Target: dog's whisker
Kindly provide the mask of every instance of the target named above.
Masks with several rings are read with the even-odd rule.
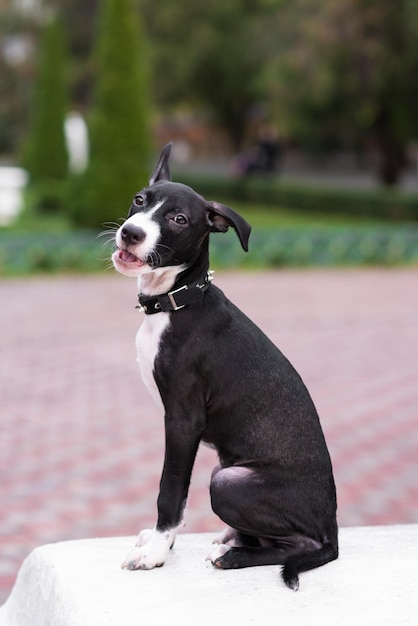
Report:
[[[169,253],[173,253],[173,249],[170,247],[164,244],[160,243],[158,243],[156,247],[159,248],[163,248],[169,252]]]
[[[102,225],[106,228],[104,230],[98,233],[97,238],[102,237],[109,236],[110,239],[114,239],[115,236],[121,225],[120,223],[116,222],[107,222]],[[125,221],[124,218],[120,218],[121,222]]]
[[[98,235],[97,238],[101,237],[105,237],[107,238],[106,241],[115,241],[115,233],[114,233],[107,231],[108,232],[103,232]]]
[[[114,239],[110,239],[108,240],[103,242],[101,246],[100,247],[100,255],[104,255],[99,257],[100,262],[101,261],[107,261],[111,262],[111,258],[113,253],[117,248]]]
[[[111,258],[107,253],[105,256],[100,256],[105,253],[103,252],[105,251],[101,250],[100,254],[101,255],[97,257],[99,261],[108,263],[109,264],[113,265]]]
[[[97,239],[102,238],[106,238],[103,244],[103,248],[104,247],[110,244],[114,247],[116,247],[115,238],[117,232],[119,227],[117,226],[109,226],[108,228],[104,230],[97,234]]]
[[[165,252],[168,252],[169,255],[172,255],[174,251],[173,250],[172,248],[164,244],[160,243],[158,243],[155,250],[151,252],[150,257],[151,259],[152,257],[153,265],[156,267],[161,265],[162,263],[162,255],[159,250],[160,249]]]
[[[116,221],[112,221],[103,223],[102,225],[105,227],[114,228],[118,229],[125,220],[126,222],[126,218],[122,217],[121,217]]]
[[[106,236],[114,237],[118,229],[117,227],[105,230],[104,230],[97,234],[97,238],[103,237]]]
[[[157,250],[155,250],[149,255],[153,266],[156,267],[160,266],[162,263],[162,258],[160,254]]]
[[[109,236],[106,240],[102,241],[102,249],[106,247],[107,246],[112,246],[113,248],[117,248],[116,242],[114,236]]]

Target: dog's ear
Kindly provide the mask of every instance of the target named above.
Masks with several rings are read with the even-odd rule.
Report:
[[[224,205],[217,202],[206,202],[207,214],[207,221],[211,232],[226,232],[231,225],[234,228],[240,241],[242,248],[246,251],[248,251],[248,242],[251,230],[251,227],[246,220],[232,209]]]
[[[157,182],[162,181],[171,181],[171,177],[168,164],[168,160],[172,149],[173,141],[164,146],[159,158],[156,166],[150,178],[149,182],[149,186],[150,186]]]

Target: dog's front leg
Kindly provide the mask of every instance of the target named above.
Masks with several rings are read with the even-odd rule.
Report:
[[[166,415],[166,445],[164,465],[160,485],[160,490],[157,502],[158,512],[157,525],[151,530],[144,530],[139,533],[135,547],[130,552],[121,567],[127,569],[151,569],[163,565],[171,548],[174,543],[178,529],[182,522],[184,510],[186,504],[191,474],[200,439],[201,429],[184,429],[180,421],[174,417]]]

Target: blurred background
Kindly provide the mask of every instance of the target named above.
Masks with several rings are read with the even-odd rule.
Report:
[[[0,601],[6,597],[23,556],[39,543],[86,536],[135,533],[143,525],[152,524],[162,453],[162,422],[139,380],[132,344],[138,321],[133,283],[108,272],[113,233],[126,215],[132,195],[146,184],[157,154],[165,143],[173,140],[172,177],[192,186],[205,196],[231,205],[253,224],[250,255],[244,256],[233,236],[213,237],[211,248],[212,268],[228,270],[218,281],[282,348],[307,380],[320,411],[336,469],[341,525],[418,522],[418,362],[417,313],[418,269],[418,2],[411,0],[178,0],[91,0],[0,0],[0,450]],[[189,531],[216,530],[220,526],[209,510],[207,487],[214,456],[203,450],[196,466]],[[265,284],[267,311],[252,310],[247,294]],[[140,416],[132,409],[140,403]]]
[[[387,265],[416,262],[418,199],[418,81],[418,5],[412,0],[244,0],[204,2],[199,0],[160,0],[157,12],[152,0],[0,0],[0,223],[8,228],[0,228],[0,274],[7,275],[37,270],[99,269],[97,230],[124,217],[131,195],[145,184],[156,153],[166,141],[175,141],[172,165],[174,176],[221,200],[237,203],[257,228],[261,253],[250,261],[263,266],[383,263]],[[233,267],[241,258],[215,246],[214,260]]]

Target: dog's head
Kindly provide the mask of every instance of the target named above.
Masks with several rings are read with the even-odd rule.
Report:
[[[230,226],[235,229],[243,249],[248,251],[248,241],[251,229],[248,223],[237,213],[228,207],[219,203],[207,201],[188,186],[178,183],[171,182],[168,161],[172,143],[164,147],[147,187],[136,194],[132,202],[128,217],[116,234],[117,249],[111,258],[117,271],[130,276],[138,276],[159,268],[175,266],[187,267],[199,256],[203,243],[211,232],[226,232]]]

